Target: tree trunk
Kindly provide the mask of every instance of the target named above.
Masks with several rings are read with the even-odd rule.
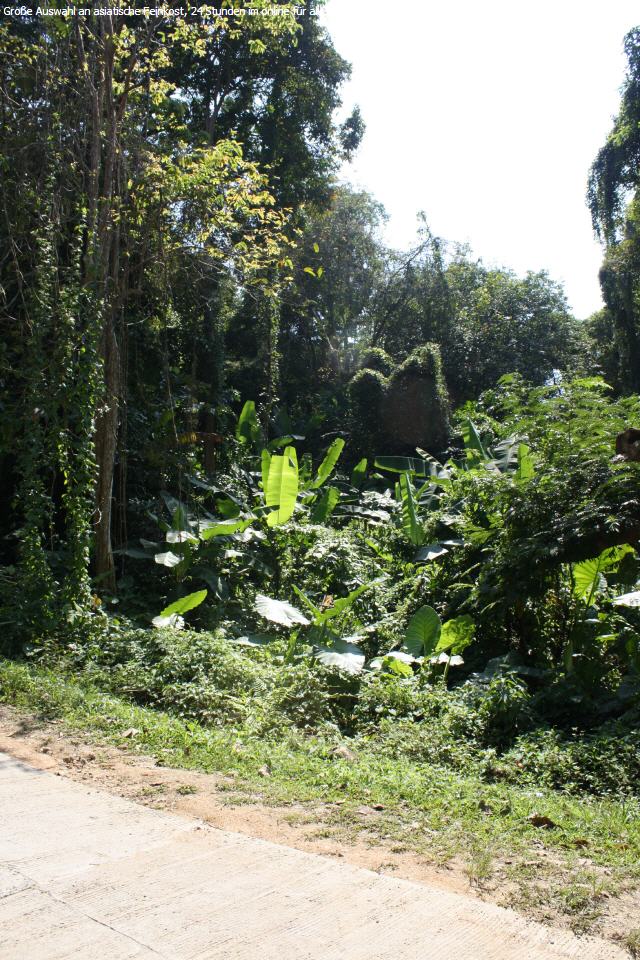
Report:
[[[97,511],[95,557],[95,568],[100,587],[114,591],[116,586],[114,562],[111,539],[111,530],[113,483],[118,430],[118,400],[120,384],[120,362],[119,351],[112,318],[109,318],[104,328],[101,347],[105,384],[105,392],[102,405],[98,412],[96,427],[96,458],[98,466],[98,477],[96,491],[96,507]]]
[[[103,394],[97,411],[95,449],[98,472],[96,496],[95,572],[101,588],[115,591],[116,583],[112,544],[112,510],[115,463],[118,440],[119,404],[121,393],[120,355],[114,317],[124,307],[126,296],[125,283],[120,275],[120,235],[119,218],[114,218],[114,205],[123,186],[121,173],[122,153],[120,139],[132,71],[136,61],[136,52],[132,52],[125,75],[122,92],[117,97],[114,91],[114,50],[112,17],[107,15],[98,17],[97,45],[93,47],[96,58],[92,95],[93,105],[93,124],[90,156],[89,195],[90,225],[93,234],[90,282],[94,285],[101,303],[101,354],[104,382]]]

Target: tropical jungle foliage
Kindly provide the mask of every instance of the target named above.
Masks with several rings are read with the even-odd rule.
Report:
[[[571,316],[562,288],[547,275],[486,267],[466,249],[433,236],[425,222],[413,251],[388,250],[380,236],[385,213],[375,199],[336,181],[338,166],[357,149],[364,125],[358,110],[340,125],[334,119],[349,68],[311,12],[282,3],[281,17],[215,18],[205,30],[200,18],[22,17],[0,25],[0,133],[2,164],[0,235],[0,404],[0,611],[2,652],[86,677],[111,693],[212,727],[241,727],[255,737],[278,737],[283,730],[361,738],[425,763],[573,791],[637,794],[640,768],[640,458],[615,456],[617,434],[640,425],[638,186],[640,32],[626,37],[629,72],[616,125],[592,167],[588,200],[606,252],[601,276],[606,308],[584,323]]]

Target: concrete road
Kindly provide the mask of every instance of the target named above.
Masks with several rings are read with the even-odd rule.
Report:
[[[586,939],[529,922],[513,912],[466,897],[385,876],[247,836],[222,831],[127,801],[36,769],[0,753],[0,960],[123,960],[159,957],[175,960],[369,960],[629,960],[625,951],[603,941]]]

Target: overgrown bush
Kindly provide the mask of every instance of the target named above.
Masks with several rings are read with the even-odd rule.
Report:
[[[382,422],[387,451],[413,454],[417,445],[433,453],[442,452],[448,445],[450,431],[449,416],[449,400],[443,373],[439,347],[431,342],[417,348],[394,370],[389,378],[382,414]]]
[[[636,723],[617,723],[605,725],[589,735],[565,733],[553,728],[539,729],[519,738],[514,746],[502,759],[508,778],[517,781],[527,777],[535,782],[574,793],[583,792],[602,796],[637,795],[640,782],[640,732]]]
[[[348,388],[352,428],[358,451],[376,454],[381,452],[413,454],[417,445],[435,453],[447,448],[450,433],[448,393],[444,379],[439,349],[436,344],[428,343],[413,350],[403,362],[391,369],[388,365],[383,351],[369,351],[364,357],[372,359],[372,367],[359,370],[350,382]]]

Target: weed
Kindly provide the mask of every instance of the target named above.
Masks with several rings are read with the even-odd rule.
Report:
[[[634,958],[640,958],[640,928],[635,928],[628,932],[623,942],[630,954]]]

